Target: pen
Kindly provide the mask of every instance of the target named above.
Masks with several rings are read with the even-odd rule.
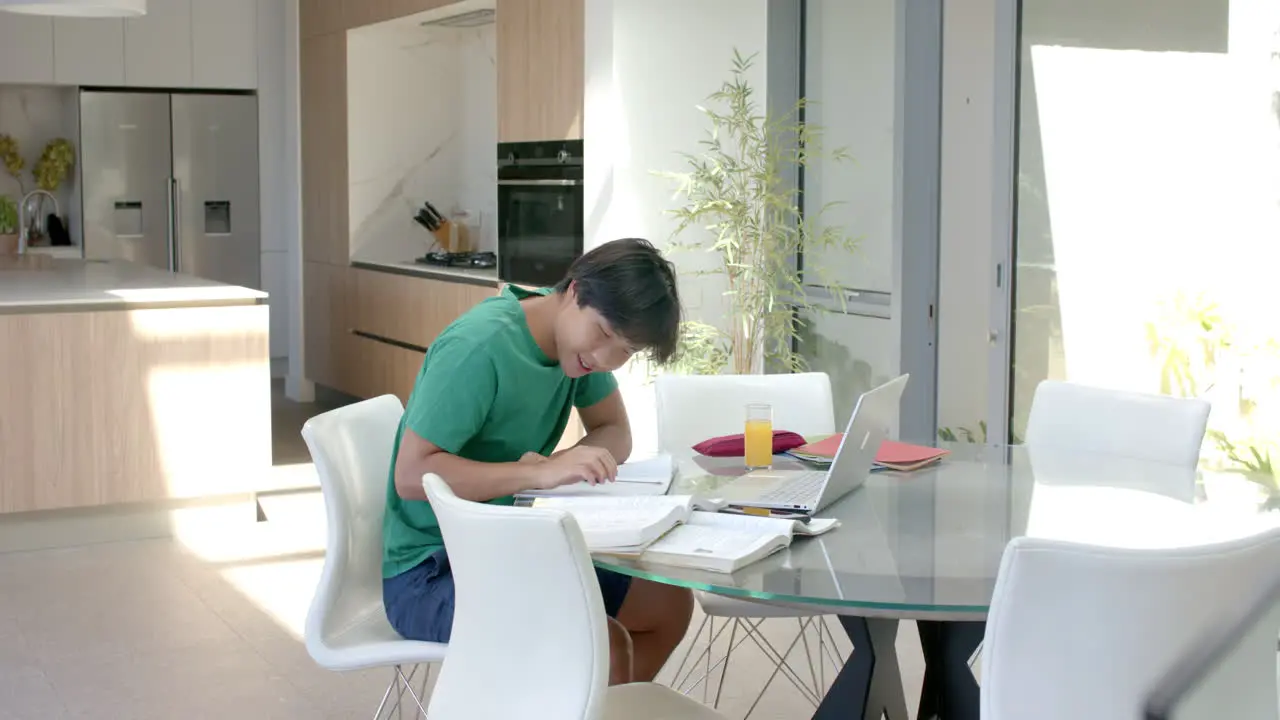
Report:
[[[763,508],[739,506],[730,505],[724,508],[722,512],[758,517],[768,517],[776,519],[780,519],[798,521],[804,524],[808,524],[811,518],[808,514]]]

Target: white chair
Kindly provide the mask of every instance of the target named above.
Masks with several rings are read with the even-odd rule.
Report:
[[[307,616],[304,633],[307,650],[316,663],[329,670],[346,671],[393,666],[393,677],[374,716],[380,718],[384,709],[396,712],[406,691],[424,716],[422,695],[430,669],[424,675],[420,689],[416,693],[411,684],[419,664],[441,662],[445,659],[446,644],[404,640],[388,623],[382,599],[382,527],[393,444],[404,407],[395,395],[384,395],[315,416],[305,423],[301,432],[318,471],[327,517],[327,548],[321,577]],[[397,689],[394,705],[389,705],[392,689]],[[413,666],[407,676],[403,667]]]
[[[1039,448],[1057,448],[1073,452],[1122,456],[1195,468],[1198,462],[1211,405],[1203,399],[1173,397],[1104,389],[1060,381],[1047,380],[1039,383],[1034,395],[1026,432],[1026,445]]]
[[[1025,439],[1038,475],[1045,466],[1063,468],[1065,477],[1079,478],[1078,474],[1066,471],[1073,463],[1088,463],[1099,454],[1180,466],[1193,470],[1197,466],[1211,404],[1201,399],[1189,399],[1099,388],[1065,381],[1045,380],[1038,385],[1034,394]],[[1195,491],[1195,473],[1160,473],[1139,469],[1129,474],[1132,489],[1149,491],[1177,498],[1191,499]],[[969,661],[976,665],[981,647]]]
[[[459,499],[438,475],[428,474],[423,483],[447,544],[455,580],[456,606],[448,658],[441,670],[428,708],[431,720],[721,720],[723,716],[661,685],[643,682],[606,688],[610,662],[607,620],[596,576],[581,531],[571,515],[555,509],[520,508],[476,503]]]
[[[982,671],[981,716],[987,720],[1079,720],[1132,720],[1139,717],[1147,693],[1168,666],[1215,623],[1240,613],[1239,604],[1271,582],[1280,563],[1280,528],[1255,535],[1201,546],[1159,550],[1106,548],[1061,541],[1021,537],[1011,542],[1004,554],[986,626]],[[1218,702],[1215,717],[1276,719],[1276,626],[1258,627],[1230,671],[1217,674],[1227,683],[1212,690]]]
[[[804,436],[825,435],[836,432],[830,379],[824,372],[763,375],[660,375],[656,380],[656,404],[660,450],[673,454],[687,453],[692,446],[711,437],[743,433],[746,404],[766,403],[772,406],[774,429],[792,431]],[[702,683],[705,696],[712,672],[723,663],[725,667],[713,703],[717,708],[733,649],[750,638],[776,667],[746,714],[750,715],[777,673],[783,675],[817,706],[826,690],[804,644],[811,686],[786,661],[809,627],[816,627],[818,663],[836,644],[820,613],[769,605],[738,598],[700,591],[695,593],[705,616],[672,680],[674,686],[689,692]],[[785,652],[781,652],[760,633],[760,623],[767,618],[796,618],[800,631]],[[713,666],[708,662],[703,675],[692,683],[688,682],[701,659],[710,657],[713,644],[729,628],[728,650]],[[707,630],[707,648],[697,656],[681,679],[697,639]],[[727,620],[717,632],[714,618]]]

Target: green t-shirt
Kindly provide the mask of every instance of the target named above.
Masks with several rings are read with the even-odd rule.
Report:
[[[517,461],[528,450],[550,455],[565,429],[571,406],[588,407],[608,397],[618,386],[611,373],[593,373],[575,380],[565,376],[556,360],[547,357],[533,340],[519,299],[550,292],[549,288],[531,292],[508,285],[500,295],[483,301],[448,326],[428,349],[396,436],[392,452],[393,466],[388,480],[383,531],[383,578],[390,578],[416,566],[444,545],[437,520],[428,502],[402,500],[395,490],[394,463],[405,427],[445,451],[470,460],[495,463]],[[512,496],[491,500],[496,504],[513,504]]]

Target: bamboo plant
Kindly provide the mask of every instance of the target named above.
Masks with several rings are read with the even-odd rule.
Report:
[[[800,372],[807,365],[796,347],[806,316],[822,310],[809,300],[806,287],[821,286],[843,300],[837,284],[820,268],[797,268],[797,253],[839,248],[853,251],[857,243],[840,228],[822,225],[821,218],[828,206],[802,208],[801,192],[786,176],[817,158],[838,163],[850,159],[845,150],[824,151],[821,128],[803,121],[804,98],[778,118],[762,114],[747,75],[755,59],[734,51],[730,78],[698,108],[711,123],[698,154],[680,153],[687,166],[686,172],[660,173],[673,180],[683,204],[671,212],[678,221],[667,252],[704,252],[716,256],[711,268],[681,274],[723,277],[729,317],[724,327],[692,319],[681,324],[680,348],[670,370],[691,374],[760,373],[767,367]]]

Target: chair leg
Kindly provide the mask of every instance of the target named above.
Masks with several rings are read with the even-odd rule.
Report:
[[[420,666],[415,664],[407,677],[403,672],[401,664],[393,667],[393,676],[375,713],[374,720],[382,720],[384,716],[383,711],[387,709],[386,718],[397,717],[402,717],[402,703],[404,695],[407,691],[418,710],[418,718],[427,718],[423,700],[425,696],[425,688],[431,672],[431,667],[429,663],[422,684],[422,689],[418,692],[414,692],[412,681]],[[391,696],[392,689],[396,689],[396,699],[394,704],[387,706]]]
[[[400,666],[396,666],[396,670],[398,675],[403,684],[403,690],[409,693],[420,713],[419,718],[427,718],[427,711],[423,704],[423,698],[420,694],[415,692],[409,679],[405,677]],[[414,669],[416,672],[417,666]]]
[[[702,674],[696,682],[689,684],[690,679],[696,670],[696,666],[704,657],[709,658],[715,644],[719,638],[730,625],[727,621],[718,631],[714,631],[714,621],[712,621],[711,628],[708,632],[708,644],[697,656],[682,679],[678,678],[673,679],[673,687],[687,696],[701,683],[708,678],[709,674],[719,667],[724,660],[723,658],[712,665]],[[746,640],[745,636],[736,643],[740,644]]]
[[[393,689],[397,684],[397,680],[394,676],[384,692],[382,699],[373,716],[374,720],[380,720],[383,716],[383,710],[387,707],[387,702]]]
[[[703,619],[690,642],[685,654],[672,677],[672,689],[678,689],[680,675],[683,671],[700,637],[710,618],[704,615]],[[702,659],[700,655],[698,659]]]
[[[733,627],[730,634],[729,643],[729,652],[727,652],[724,665],[720,673],[720,678],[713,705],[713,709],[718,709],[729,665],[728,660],[728,655],[731,651],[734,645],[733,641],[737,631],[740,621],[735,618],[733,622]]]

